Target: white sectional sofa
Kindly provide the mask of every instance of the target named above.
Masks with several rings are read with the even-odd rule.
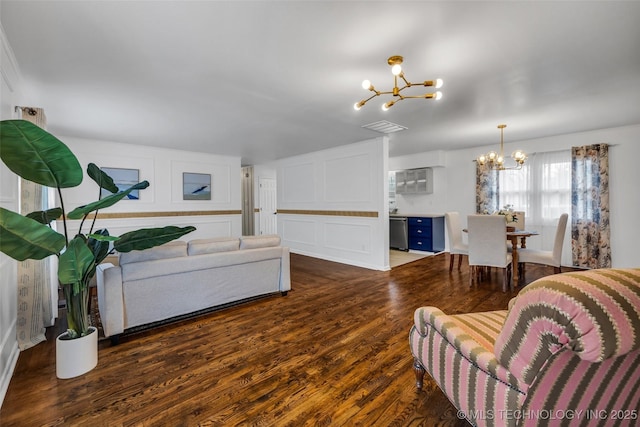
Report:
[[[218,308],[275,293],[286,295],[291,288],[289,247],[280,246],[280,237],[276,235],[263,236],[245,236],[238,238],[197,239],[188,242],[176,241],[151,249],[119,254],[118,267],[110,263],[98,265],[97,274],[98,306],[104,334],[115,342],[120,334],[163,322],[182,318],[205,310]]]

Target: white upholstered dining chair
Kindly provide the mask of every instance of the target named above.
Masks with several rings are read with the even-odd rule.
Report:
[[[568,218],[568,213],[563,213],[559,218],[556,230],[553,249],[551,250],[539,250],[524,248],[518,250],[518,270],[520,277],[524,278],[525,272],[525,263],[532,263],[546,265],[554,267],[554,273],[561,273],[561,262],[562,250]]]
[[[453,271],[454,259],[455,255],[458,255],[458,271],[461,267],[462,255],[468,255],[468,245],[463,242],[462,229],[458,212],[447,212],[445,215],[445,220],[447,229],[449,250],[450,254],[450,266],[449,271]]]
[[[468,254],[470,270],[470,284],[472,285],[478,281],[481,275],[482,267],[495,267],[503,269],[503,292],[506,292],[507,287],[511,288],[512,256],[507,250],[506,227],[505,218],[501,215],[468,215],[468,234],[469,250]]]

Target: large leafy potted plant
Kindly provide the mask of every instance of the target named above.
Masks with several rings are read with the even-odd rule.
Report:
[[[118,237],[110,235],[107,229],[93,230],[98,210],[109,207],[126,197],[133,191],[147,188],[150,184],[145,180],[120,192],[111,178],[93,163],[88,165],[87,174],[99,187],[99,195],[104,188],[110,195],[66,213],[64,206],[61,189],[78,186],[83,181],[83,171],[77,159],[68,147],[53,135],[28,121],[20,120],[0,121],[0,156],[9,169],[24,179],[45,186],[57,189],[61,207],[22,215],[0,207],[0,250],[11,258],[21,261],[28,259],[40,260],[53,255],[58,256],[58,280],[63,290],[67,305],[67,332],[58,337],[58,342],[66,340],[70,343],[92,334],[96,346],[95,363],[89,363],[87,371],[97,365],[97,332],[89,323],[89,286],[97,267],[114,249],[120,252],[148,249],[171,241],[195,230],[194,226],[180,227],[170,226],[132,231]],[[50,223],[61,217],[65,234],[58,233],[50,227]],[[72,235],[68,228],[67,219],[81,220],[77,232]],[[60,374],[60,354],[58,351],[58,377],[68,378],[70,374]],[[85,222],[92,215],[92,220],[85,234]]]

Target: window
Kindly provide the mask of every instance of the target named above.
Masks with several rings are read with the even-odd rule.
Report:
[[[508,170],[499,172],[499,207],[510,204],[518,211],[524,211],[527,219],[527,226],[554,226],[561,214],[571,212],[571,154],[569,150],[543,153],[538,153],[531,155],[521,170]]]

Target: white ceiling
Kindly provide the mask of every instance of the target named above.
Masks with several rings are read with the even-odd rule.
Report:
[[[243,164],[254,164],[368,139],[381,135],[360,126],[386,119],[409,128],[390,137],[390,156],[491,144],[499,142],[498,123],[507,123],[505,142],[640,123],[640,2],[393,1],[0,1],[1,22],[22,74],[25,104],[45,108],[50,130],[53,134],[240,156]],[[389,90],[394,82],[386,59],[392,55],[404,55],[403,69],[411,82],[443,78],[443,100],[403,100],[385,113],[378,107],[391,97],[377,98],[356,112],[352,104],[368,96],[360,84],[366,77],[380,90]]]

